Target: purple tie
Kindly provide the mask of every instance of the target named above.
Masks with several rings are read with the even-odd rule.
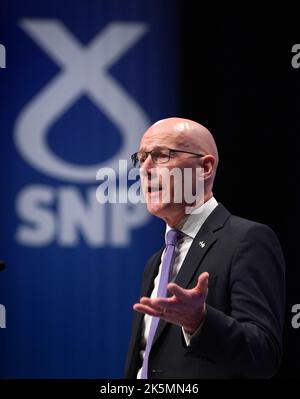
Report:
[[[179,230],[172,229],[168,231],[166,238],[166,247],[162,262],[161,268],[161,272],[158,290],[157,297],[167,297],[167,286],[171,274],[175,256],[174,255],[179,233]],[[148,363],[149,355],[155,334],[160,318],[158,317],[152,317],[150,328],[145,350],[141,376],[142,379],[147,379],[148,373]]]

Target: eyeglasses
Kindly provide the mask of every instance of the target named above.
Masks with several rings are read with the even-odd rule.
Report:
[[[153,150],[148,152],[144,151],[134,153],[131,157],[132,162],[134,167],[139,166],[137,167],[141,167],[148,157],[150,154],[151,158],[151,159],[154,164],[162,164],[167,163],[170,159],[172,153],[184,153],[194,155],[198,157],[202,157],[205,155],[182,150],[172,149],[155,149]]]

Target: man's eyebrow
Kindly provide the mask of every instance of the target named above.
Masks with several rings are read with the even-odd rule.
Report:
[[[166,146],[154,146],[150,151],[164,149],[168,149],[168,147]],[[145,151],[147,150],[143,147],[141,148],[140,148],[138,152],[149,152],[149,151]]]

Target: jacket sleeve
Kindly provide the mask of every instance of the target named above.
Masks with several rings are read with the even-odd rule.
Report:
[[[222,363],[231,369],[232,373],[237,376],[251,378],[270,378],[278,369],[282,354],[282,337],[285,303],[285,268],[282,250],[275,234],[269,227],[259,224],[254,224],[246,233],[236,249],[232,259],[230,279],[228,288],[230,292],[231,310],[228,315],[212,307],[207,304],[207,314],[201,330],[193,335],[188,351],[188,356],[202,357],[212,362]]]

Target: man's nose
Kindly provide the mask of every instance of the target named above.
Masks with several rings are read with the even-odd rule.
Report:
[[[150,152],[147,156],[147,157],[144,161],[141,167],[141,170],[145,172],[147,172],[154,167],[154,164],[152,160],[152,158]]]

